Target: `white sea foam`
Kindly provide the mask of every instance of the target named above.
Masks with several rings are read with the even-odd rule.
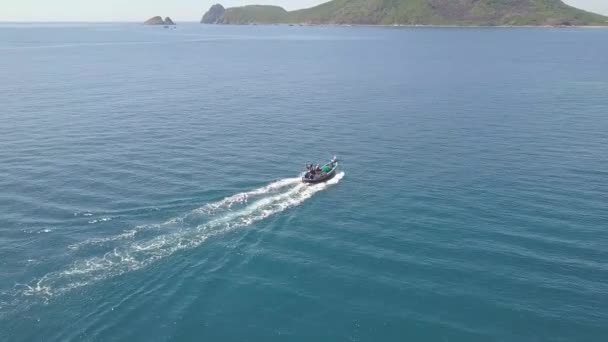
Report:
[[[111,221],[113,219],[110,217],[100,217],[102,218],[92,220],[87,223],[92,224],[93,224],[105,222]]]
[[[74,250],[80,249],[86,246],[93,245],[103,245],[107,243],[116,241],[123,240],[135,237],[139,229],[135,228],[137,229],[127,230],[120,234],[114,235],[108,237],[98,238],[94,238],[90,239],[77,243],[69,245],[68,248]]]
[[[72,214],[76,217],[81,216],[90,217],[88,216],[93,216],[93,213],[89,212],[74,212],[74,214]]]
[[[142,268],[160,259],[168,257],[178,251],[197,247],[209,238],[238,228],[245,227],[292,207],[298,206],[315,194],[340,181],[344,175],[343,171],[328,182],[311,186],[303,184],[296,178],[284,179],[254,190],[234,195],[194,210],[186,215],[214,214],[210,219],[197,225],[185,225],[183,218],[173,219],[156,226],[173,225],[174,229],[164,231],[159,235],[146,239],[138,239],[137,232],[150,226],[143,226],[114,236],[90,240],[75,246],[81,248],[89,244],[101,244],[109,242],[123,242],[121,245],[102,255],[77,261],[64,269],[49,273],[31,283],[20,287],[22,295],[31,296],[39,296],[46,299],[95,282]]]
[[[53,232],[53,229],[51,228],[45,228],[41,229],[26,229],[22,230],[23,233],[30,234],[38,234],[49,233]]]

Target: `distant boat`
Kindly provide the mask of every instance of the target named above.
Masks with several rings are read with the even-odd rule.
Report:
[[[336,171],[339,163],[335,155],[332,160],[328,163],[320,167],[316,167],[311,164],[307,164],[306,167],[307,171],[303,174],[302,178],[302,182],[309,184],[314,184],[323,182],[327,181],[331,179],[336,175]]]

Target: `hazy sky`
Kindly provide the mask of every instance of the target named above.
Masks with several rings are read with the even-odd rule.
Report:
[[[0,0],[0,21],[141,21],[156,15],[169,16],[178,21],[198,21],[205,11],[214,3],[219,2],[228,7],[249,4],[270,4],[279,5],[289,10],[307,7],[325,2],[327,0]],[[570,5],[608,15],[608,0],[562,0]]]

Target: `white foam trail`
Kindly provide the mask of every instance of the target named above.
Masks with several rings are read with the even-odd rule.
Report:
[[[197,247],[209,238],[241,227],[245,227],[292,207],[298,206],[315,194],[340,181],[345,176],[343,171],[328,182],[310,186],[301,183],[298,178],[285,179],[255,190],[228,197],[218,202],[212,203],[195,210],[204,212],[230,208],[235,204],[247,203],[247,199],[260,196],[240,209],[231,210],[205,223],[195,226],[182,226],[167,233],[142,241],[133,241],[100,256],[77,261],[64,270],[49,273],[30,284],[22,286],[21,294],[28,296],[39,296],[46,299],[95,282],[142,268],[158,260],[169,256],[178,251]],[[117,241],[127,238],[134,238],[138,230],[133,233],[127,232],[108,238],[93,240],[98,242]],[[169,220],[163,224],[175,223],[175,220]]]
[[[183,216],[173,218],[161,224],[139,226],[134,229],[125,230],[120,234],[107,237],[95,238],[90,239],[69,245],[68,248],[72,250],[79,250],[87,246],[96,245],[101,246],[122,240],[133,239],[138,234],[153,229],[157,229],[173,227],[177,224],[181,223],[188,217],[194,215],[211,215],[226,210],[231,209],[235,206],[247,203],[251,198],[275,192],[288,186],[300,183],[300,178],[287,178],[269,184],[263,187],[246,192],[239,193],[225,198],[219,201],[207,204]],[[100,220],[96,220],[88,223],[95,223],[100,222]]]
[[[233,205],[238,204],[247,203],[250,197],[262,195],[273,192],[290,185],[297,184],[300,182],[300,178],[287,178],[269,184],[263,187],[247,192],[240,193],[223,199],[223,200],[213,203],[208,204],[196,210],[195,212],[207,214],[213,213],[220,209],[230,209]]]

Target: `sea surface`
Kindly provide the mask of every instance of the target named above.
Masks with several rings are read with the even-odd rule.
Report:
[[[0,24],[0,341],[607,341],[608,331],[608,30],[571,28],[412,28],[180,25],[175,29],[127,24]],[[298,177],[306,162],[323,163],[336,154],[341,160],[340,173],[329,183],[313,186],[301,185]]]

